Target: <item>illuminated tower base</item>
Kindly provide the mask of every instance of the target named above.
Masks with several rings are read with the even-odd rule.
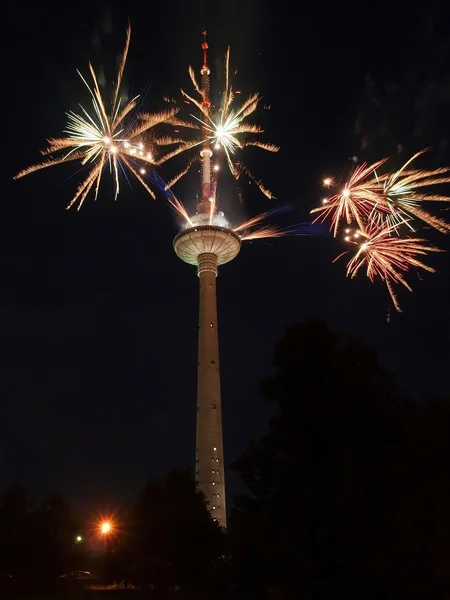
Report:
[[[216,288],[217,267],[234,259],[240,251],[241,241],[239,236],[228,228],[228,224],[220,213],[211,217],[207,215],[196,215],[191,221],[199,224],[183,231],[176,236],[173,243],[177,256],[189,264],[196,265],[200,285],[199,302],[198,372],[197,395],[196,475],[196,483],[205,496],[210,512],[222,527],[226,527],[226,506],[220,380]],[[200,224],[204,221],[212,221],[212,224]]]

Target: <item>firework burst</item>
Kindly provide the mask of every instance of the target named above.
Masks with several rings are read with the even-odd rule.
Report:
[[[401,311],[396,294],[393,288],[393,284],[401,284],[410,291],[413,290],[405,278],[406,273],[412,268],[420,268],[433,273],[435,269],[422,262],[421,258],[431,252],[441,252],[442,250],[432,246],[425,239],[417,237],[400,237],[392,234],[396,228],[373,224],[364,231],[357,231],[351,236],[346,236],[346,241],[357,247],[357,251],[354,257],[347,263],[347,276],[354,278],[361,269],[365,269],[367,277],[373,282],[379,279],[384,281],[397,311]]]
[[[398,171],[383,174],[378,172],[388,159],[381,160],[371,165],[364,163],[355,168],[349,179],[340,192],[322,200],[322,206],[313,209],[310,213],[320,213],[316,220],[330,220],[330,227],[335,237],[343,220],[349,225],[355,222],[362,231],[367,223],[374,221],[380,225],[384,223],[398,233],[399,227],[405,224],[412,231],[416,231],[414,220],[421,221],[443,233],[450,233],[450,223],[423,208],[425,202],[450,202],[450,196],[428,193],[423,188],[450,183],[450,166],[432,170],[410,169],[410,164],[427,150],[423,150],[413,155]],[[327,188],[334,184],[332,178],[325,178],[322,183]]]
[[[440,168],[433,170],[421,170],[409,168],[412,162],[427,150],[422,150],[413,156],[396,172],[378,177],[381,190],[381,202],[380,207],[385,210],[373,213],[377,218],[385,221],[388,227],[397,228],[404,223],[413,231],[417,230],[411,222],[414,219],[421,221],[443,233],[450,233],[450,224],[443,219],[436,216],[423,208],[423,203],[430,202],[450,202],[450,197],[445,195],[424,193],[424,188],[450,183],[449,167]]]
[[[230,171],[237,181],[244,174],[269,198],[273,198],[272,192],[266,188],[260,179],[256,178],[240,160],[240,151],[249,146],[258,147],[266,151],[275,152],[279,150],[278,146],[260,141],[257,136],[263,132],[261,126],[248,122],[248,118],[255,114],[261,102],[261,96],[257,93],[251,95],[240,104],[239,100],[240,90],[234,90],[230,82],[230,49],[228,48],[225,57],[225,79],[221,103],[217,110],[212,109],[208,98],[209,90],[198,84],[193,68],[189,67],[189,74],[197,98],[181,89],[185,102],[195,107],[199,114],[190,114],[191,120],[181,120],[174,117],[171,121],[172,125],[177,128],[177,133],[181,129],[191,131],[191,139],[170,137],[166,139],[162,138],[156,143],[163,146],[176,145],[173,149],[169,150],[161,158],[158,164],[176,156],[194,149],[208,141],[216,152],[223,151]],[[167,188],[171,187],[188,172],[191,166],[199,159],[198,155],[188,159],[187,165],[168,183]]]
[[[102,95],[96,74],[90,62],[89,69],[92,80],[91,87],[79,71],[78,73],[91,94],[92,106],[90,111],[80,105],[81,112],[77,113],[71,111],[67,113],[66,137],[49,139],[47,148],[41,151],[44,156],[63,151],[63,155],[31,166],[18,173],[14,178],[17,179],[41,169],[72,161],[78,161],[88,169],[86,177],[79,185],[67,208],[77,203],[79,210],[92,188],[96,200],[103,172],[108,168],[113,177],[116,199],[120,189],[120,180],[119,175],[121,170],[131,172],[151,196],[156,197],[144,178],[148,169],[152,169],[156,162],[153,154],[154,138],[149,146],[148,139],[144,139],[152,128],[173,118],[177,112],[176,108],[156,113],[140,114],[138,119],[136,113],[138,96],[127,102],[122,102],[120,91],[131,38],[131,28],[128,26],[125,46],[120,62],[116,82],[113,88],[111,103],[106,103]]]
[[[348,226],[356,221],[359,228],[363,230],[365,221],[369,219],[375,207],[385,212],[387,211],[382,203],[379,179],[375,176],[376,171],[387,159],[383,159],[371,165],[364,163],[356,167],[349,179],[340,192],[322,200],[322,206],[313,209],[311,213],[320,213],[313,222],[320,220],[321,222],[330,219],[331,223],[330,229],[336,238],[341,223],[344,219]],[[325,187],[330,187],[334,181],[330,178],[326,178],[323,183]]]
[[[340,192],[324,199],[321,206],[310,211],[319,214],[315,220],[331,222],[330,229],[336,238],[342,224],[346,223],[344,240],[357,248],[357,252],[347,265],[347,275],[352,278],[364,267],[367,277],[373,282],[378,279],[384,281],[388,289],[396,310],[401,311],[393,286],[398,283],[411,290],[405,278],[406,273],[414,268],[435,272],[433,268],[424,263],[422,257],[441,250],[431,245],[421,236],[412,236],[417,229],[417,224],[421,222],[443,233],[450,233],[450,224],[443,219],[434,215],[423,207],[424,202],[450,202],[450,197],[440,194],[427,193],[425,188],[450,183],[449,167],[430,170],[411,169],[411,163],[427,150],[422,150],[414,155],[398,170],[392,173],[379,173],[387,158],[370,165],[364,163],[356,167]],[[323,185],[328,188],[334,185],[333,179],[328,177],[323,180]],[[336,260],[349,252],[345,251]],[[410,235],[404,235],[405,229]]]

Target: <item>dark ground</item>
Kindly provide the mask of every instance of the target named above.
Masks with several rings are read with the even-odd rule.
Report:
[[[101,600],[169,600],[175,598],[182,600],[189,600],[194,597],[180,592],[166,593],[159,593],[151,591],[131,590],[112,590],[104,591],[82,590],[74,590],[72,591],[41,593],[20,593],[12,592],[8,593],[0,592],[2,600]],[[239,597],[231,593],[227,595],[219,594],[215,595],[215,599],[218,597],[230,599],[238,598]]]

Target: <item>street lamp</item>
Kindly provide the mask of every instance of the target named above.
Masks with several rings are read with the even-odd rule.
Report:
[[[112,530],[112,525],[110,521],[104,521],[100,523],[100,531],[102,535],[108,535]]]

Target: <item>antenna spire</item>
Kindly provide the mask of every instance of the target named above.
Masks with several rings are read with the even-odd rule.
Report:
[[[207,52],[207,51],[209,47],[207,41],[207,34],[206,27],[202,33],[203,37],[203,44],[202,42],[201,47],[203,50],[203,69],[208,69]]]
[[[197,213],[210,214],[210,219],[215,212],[215,203],[214,194],[211,183],[211,161],[212,151],[210,147],[210,143],[208,137],[208,130],[205,126],[203,130],[204,136],[204,140],[200,154],[202,158],[202,193],[201,201],[197,206]],[[201,69],[202,83],[202,111],[205,122],[209,122],[211,105],[210,96],[210,84],[209,80],[210,70],[208,65],[207,54],[208,47],[206,29],[202,31],[203,41],[201,45],[203,52],[203,65]]]

